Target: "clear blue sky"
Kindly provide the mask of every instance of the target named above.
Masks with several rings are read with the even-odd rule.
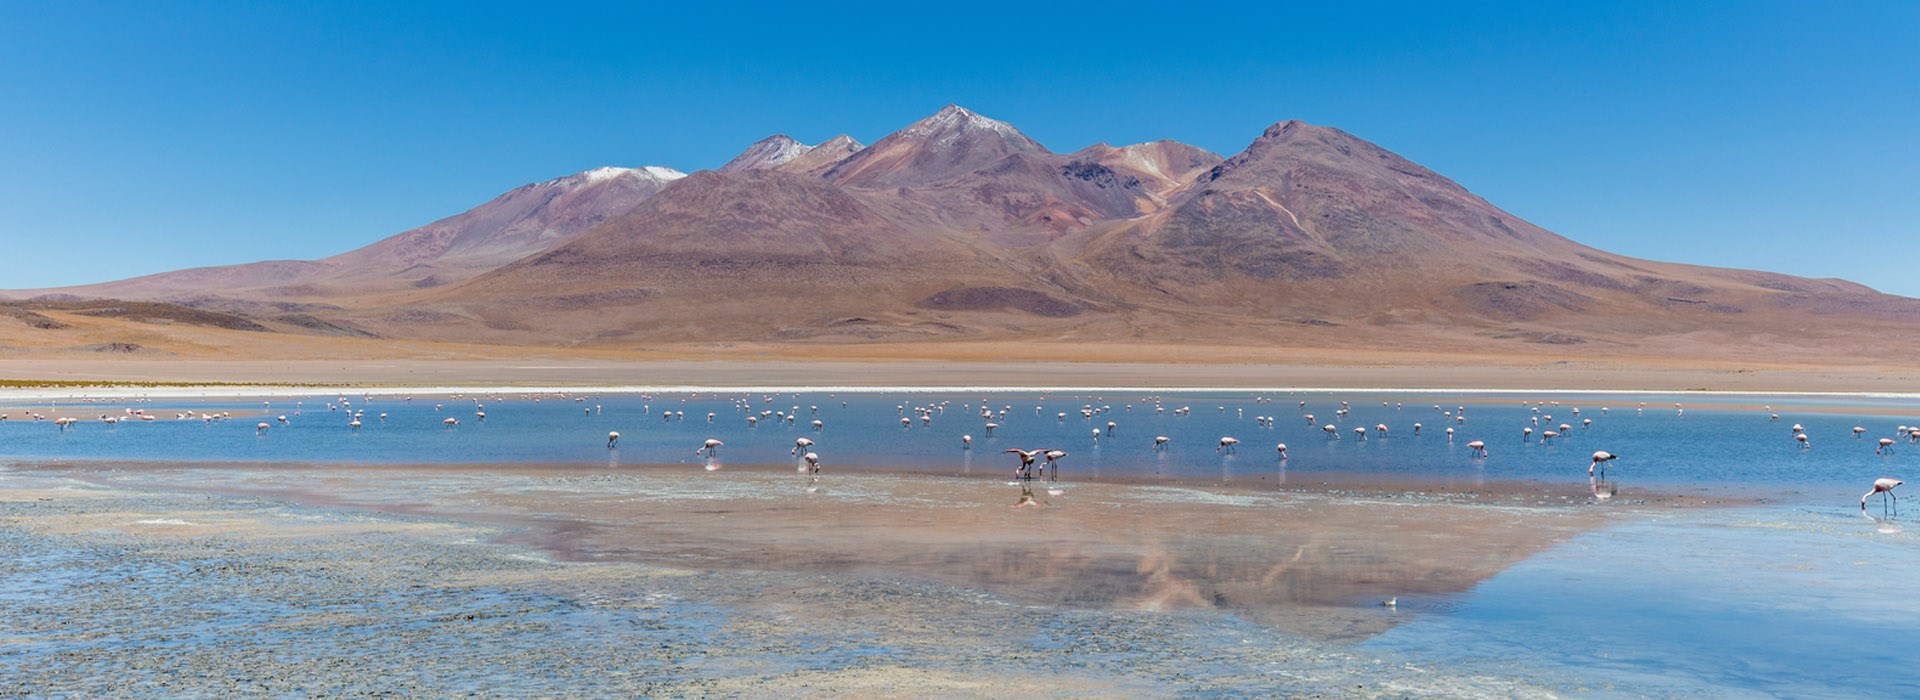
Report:
[[[0,2],[0,289],[86,283],[191,266],[331,255],[462,210],[513,187],[602,165],[665,165],[689,171],[717,166],[754,140],[779,131],[813,143],[845,131],[867,143],[952,101],[1014,124],[1054,150],[1172,138],[1231,155],[1271,123],[1291,118],[1343,128],[1441,172],[1515,214],[1587,244],[1639,257],[1853,279],[1890,292],[1920,296],[1914,248],[1920,223],[1920,2],[1383,3],[1324,10],[1287,3],[935,3],[746,5],[472,3],[34,2]]]

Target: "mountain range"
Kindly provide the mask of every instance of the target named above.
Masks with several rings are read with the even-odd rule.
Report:
[[[1261,345],[1617,355],[1814,358],[1840,353],[1889,360],[1920,335],[1920,300],[1886,295],[1850,282],[1641,260],[1587,247],[1510,215],[1443,176],[1339,129],[1288,121],[1274,124],[1230,158],[1170,140],[1056,153],[1008,124],[952,105],[865,146],[844,134],[812,147],[781,134],[761,140],[718,169],[687,174],[665,167],[603,168],[517,188],[473,209],[330,258],[193,269],[80,287],[7,293],[10,299],[56,304],[112,298],[168,304],[238,317],[273,332],[547,346],[624,348],[673,343],[861,343],[922,340]],[[54,330],[10,327],[0,315],[0,338]]]

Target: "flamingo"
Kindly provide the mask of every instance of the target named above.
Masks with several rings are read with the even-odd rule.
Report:
[[[1597,451],[1592,454],[1592,459],[1589,472],[1592,477],[1597,469],[1599,474],[1604,478],[1605,463],[1617,459],[1619,455],[1615,455],[1606,451]]]
[[[1475,440],[1467,443],[1467,445],[1474,453],[1478,457],[1486,457],[1487,453],[1484,442],[1479,440]]]
[[[1901,480],[1890,478],[1880,478],[1875,480],[1871,490],[1861,497],[1861,508],[1864,513],[1866,506],[1866,500],[1876,494],[1883,494],[1883,512],[1888,503],[1887,499],[1892,499],[1893,506],[1897,509],[1897,497],[1893,493],[1894,488],[1905,483]]]
[[[443,420],[444,425],[450,428],[459,425],[459,420],[455,418],[450,417]]]
[[[800,437],[795,439],[795,444],[790,454],[800,454],[801,450],[812,446],[816,443],[807,437]]]
[[[1810,442],[1808,437],[1803,433],[1794,434],[1794,437],[1802,449],[1810,448]]]
[[[1894,445],[1895,441],[1890,438],[1882,438],[1878,440],[1878,446],[1876,450],[1876,454],[1883,454],[1887,451]]]
[[[1013,448],[1009,448],[1003,452],[1020,455],[1021,463],[1016,470],[1016,476],[1023,478],[1030,477],[1032,467],[1036,458],[1045,453],[1045,449],[1039,449],[1028,451]]]
[[[1280,459],[1284,461],[1287,457],[1287,447],[1285,443],[1279,443],[1277,446],[1277,451]]]
[[[609,431],[607,439],[607,449],[615,449],[620,438],[620,433],[616,431]]]
[[[1337,426],[1330,424],[1322,425],[1322,430],[1326,433],[1329,439],[1335,440],[1339,439],[1338,430]]]
[[[1219,445],[1216,449],[1217,454],[1224,450],[1228,452],[1234,451],[1234,447],[1241,441],[1232,437],[1221,437],[1219,440]]]
[[[1059,450],[1048,450],[1043,454],[1046,458],[1046,463],[1043,467],[1043,471],[1047,473],[1049,481],[1057,481],[1057,461],[1062,458],[1069,455],[1067,452]]]
[[[820,459],[818,454],[814,452],[808,452],[801,456],[806,465],[805,468],[809,473],[818,474],[820,468],[819,463]]]
[[[268,431],[271,427],[267,422],[260,422],[256,427],[256,434],[263,434]]]
[[[1162,435],[1163,436],[1155,436],[1153,444],[1153,449],[1157,451],[1163,449],[1166,444],[1170,442],[1170,437]]]
[[[970,434],[965,434],[962,436],[963,450],[970,449],[973,439]]]
[[[704,441],[702,447],[696,449],[696,456],[706,455],[710,457],[717,456],[717,448],[724,445],[722,441],[717,439],[709,438]]]

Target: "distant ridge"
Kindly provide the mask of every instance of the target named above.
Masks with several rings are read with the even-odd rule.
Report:
[[[189,270],[83,287],[15,292],[12,296],[112,297],[182,303],[260,318],[299,314],[274,329],[345,329],[383,337],[554,346],[629,347],[663,343],[863,343],[926,340],[990,340],[1048,344],[1125,343],[1341,347],[1482,353],[1815,358],[1837,353],[1896,361],[1920,335],[1920,302],[1843,281],[1638,260],[1587,247],[1516,218],[1441,175],[1339,129],[1290,120],[1275,123],[1227,158],[1173,140],[1055,152],[1006,123],[951,104],[864,147],[844,134],[812,147],[781,134],[757,141],[721,168],[687,176],[668,168],[602,168],[513,190],[472,210],[331,258]]]

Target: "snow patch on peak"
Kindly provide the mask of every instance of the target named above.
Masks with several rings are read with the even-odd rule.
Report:
[[[770,169],[803,155],[814,148],[782,134],[776,134],[759,141],[718,169],[721,172]]]
[[[646,166],[640,169],[647,175],[656,180],[664,182],[668,182],[687,177],[687,174],[672,168],[660,166]]]
[[[686,174],[671,168],[659,166],[647,166],[640,168],[628,168],[607,166],[593,169],[563,180],[575,179],[586,184],[596,184],[620,177],[627,176],[664,183],[686,177]]]
[[[592,169],[582,174],[585,181],[589,184],[603,182],[618,177],[623,174],[630,172],[632,169],[608,166]]]

